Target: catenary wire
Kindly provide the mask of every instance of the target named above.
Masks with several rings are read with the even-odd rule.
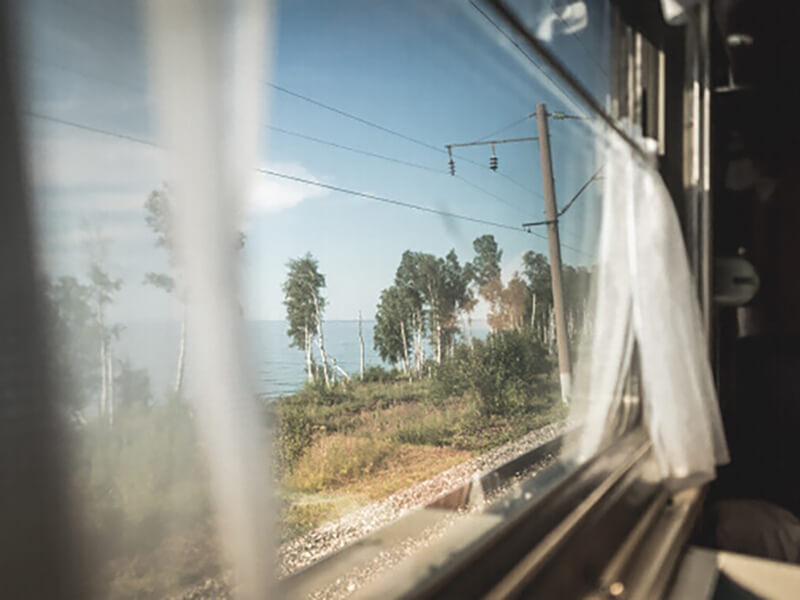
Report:
[[[504,229],[531,235],[546,240],[545,236],[531,232],[519,227],[497,222],[459,214],[410,203],[321,182],[315,181],[268,169],[256,168],[255,171],[268,175],[298,182],[330,190],[407,208],[419,211]],[[120,133],[109,130],[55,117],[30,110],[22,110],[23,114],[29,117],[47,121],[101,135],[141,144],[153,148],[160,149],[159,145],[149,140],[139,137]],[[579,254],[587,254],[579,249],[562,243],[563,247]]]

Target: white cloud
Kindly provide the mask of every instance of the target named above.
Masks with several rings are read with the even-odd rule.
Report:
[[[251,184],[251,190],[246,207],[246,213],[250,215],[280,212],[291,208],[311,199],[322,197],[328,193],[325,189],[301,182],[284,179],[259,172],[255,172]],[[317,178],[302,166],[295,163],[267,165],[266,169],[317,182]]]

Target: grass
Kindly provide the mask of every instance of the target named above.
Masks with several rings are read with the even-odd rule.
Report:
[[[487,414],[474,392],[461,390],[458,395],[442,395],[440,382],[426,378],[420,381],[356,382],[329,390],[311,386],[266,408],[269,417],[277,418],[279,436],[275,443],[280,463],[277,473],[281,503],[281,541],[290,540],[325,522],[429,478],[472,457],[564,416],[564,409],[554,393],[512,398],[503,414]],[[187,408],[178,403],[120,412],[113,431],[92,423],[82,434],[73,478],[77,502],[86,508],[84,521],[97,583],[97,595],[116,599],[163,598],[220,573],[223,568],[215,535],[205,455],[195,438],[193,418]]]
[[[294,439],[299,451],[294,463],[284,465],[281,483],[287,495],[301,494],[293,505],[290,499],[282,514],[283,538],[289,539],[367,503],[378,500],[433,476],[472,457],[566,416],[565,408],[553,393],[520,402],[516,409],[502,415],[486,415],[477,399],[468,393],[457,397],[443,397],[430,391],[435,381],[393,382],[354,384],[331,392],[310,386],[294,396],[282,400],[279,410],[302,415],[302,430]]]

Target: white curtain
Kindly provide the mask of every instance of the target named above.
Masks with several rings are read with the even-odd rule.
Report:
[[[576,443],[577,459],[584,460],[599,451],[610,424],[622,405],[624,379],[636,346],[640,369],[643,416],[663,478],[678,487],[714,479],[717,465],[727,463],[728,457],[693,277],[690,272],[679,223],[670,195],[656,169],[652,152],[644,159],[617,135],[611,133],[605,137],[603,212],[597,268],[592,297],[593,335],[584,348],[576,378],[576,410],[584,424]],[[639,139],[640,145],[651,151],[654,141]]]
[[[238,296],[238,235],[240,210],[252,178],[264,100],[262,81],[266,59],[265,34],[268,12],[262,0],[150,0],[149,27],[161,131],[167,149],[171,188],[174,192],[176,241],[188,292],[188,327],[191,332],[198,376],[198,392],[195,404],[198,428],[208,460],[215,511],[223,550],[235,573],[238,598],[267,598],[274,572],[271,526],[276,511],[270,497],[269,454],[253,389]]]

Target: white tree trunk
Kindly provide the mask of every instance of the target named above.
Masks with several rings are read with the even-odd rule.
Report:
[[[101,339],[100,346],[101,388],[99,414],[101,420],[105,420],[107,413],[108,391],[108,383],[107,378],[108,374],[107,369],[107,351],[106,342],[103,331],[102,320],[101,321]]]
[[[114,388],[113,365],[113,359],[110,347],[106,353],[107,365],[107,376],[108,394],[107,398],[108,404],[107,406],[108,410],[108,421],[109,427],[113,427],[114,423]]]
[[[421,312],[418,309],[416,316],[416,324],[415,343],[414,354],[415,370],[419,376],[421,372],[425,358],[425,354],[423,334],[423,324]]]
[[[104,420],[107,413],[108,387],[107,358],[107,344],[104,317],[104,307],[98,296],[96,303],[98,327],[100,332],[100,362],[101,384],[99,407],[99,417]]]
[[[442,328],[437,317],[436,332],[436,360],[437,364],[441,364],[442,358]]]
[[[174,385],[174,393],[176,397],[180,394],[183,384],[185,368],[186,339],[187,319],[187,309],[184,303],[181,325],[181,329],[179,347],[179,351],[176,369],[176,375]]]
[[[532,293],[532,309],[530,325],[531,326],[531,330],[535,332],[536,312],[536,293]]]
[[[317,340],[323,371],[323,376],[326,387],[330,387],[331,382],[328,367],[328,361],[324,343],[324,339],[321,316],[318,297],[316,293],[313,293],[313,299],[315,307],[315,312],[317,327]]]
[[[304,339],[307,380],[310,384],[314,382],[314,376],[312,368],[312,337],[306,324],[304,331]]]
[[[364,377],[365,365],[365,349],[363,336],[362,323],[362,319],[361,310],[358,313],[358,334],[360,346],[360,378],[363,382]]]
[[[333,360],[333,364],[334,372],[338,371],[347,381],[350,381],[351,379],[348,373],[339,365],[338,364],[335,358]]]
[[[406,332],[402,319],[400,323],[401,333],[401,337],[403,345],[403,364],[404,374],[409,375],[410,373],[410,368],[409,357]]]

